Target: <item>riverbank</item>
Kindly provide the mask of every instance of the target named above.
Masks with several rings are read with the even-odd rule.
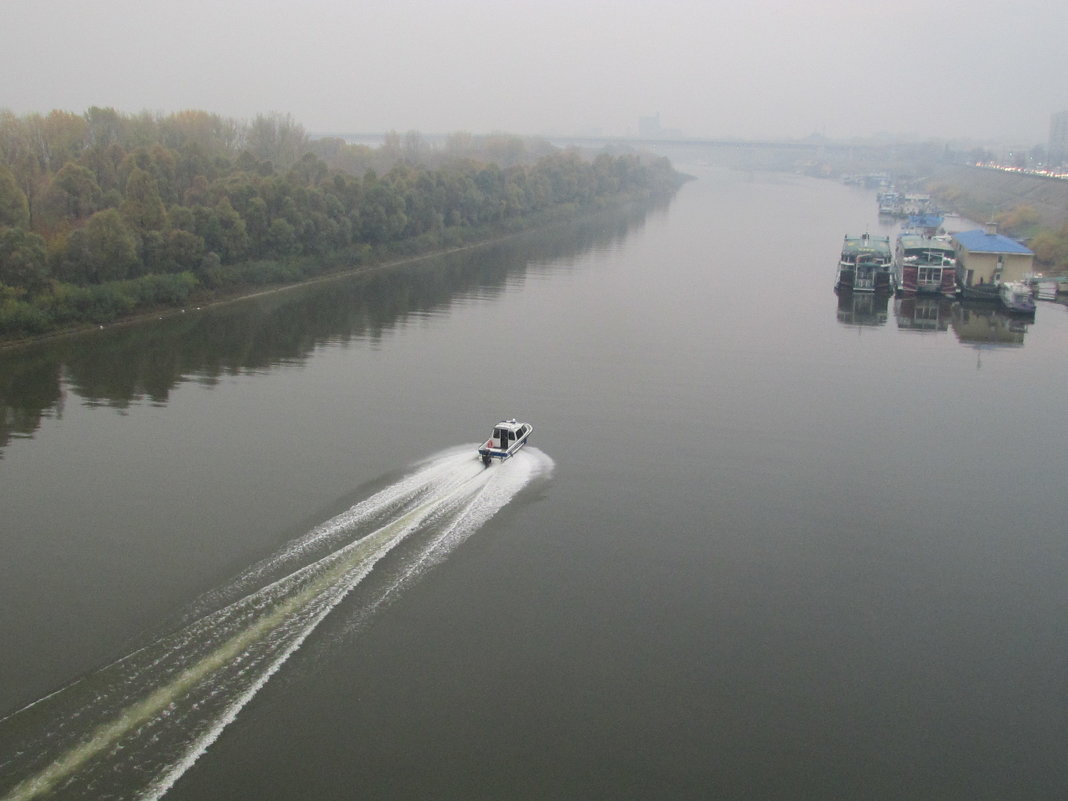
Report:
[[[446,229],[433,236],[391,243],[375,248],[363,246],[320,258],[305,257],[280,264],[280,270],[305,274],[298,280],[271,282],[235,282],[211,288],[202,283],[179,305],[160,304],[109,319],[62,327],[30,336],[4,338],[0,334],[0,351],[12,350],[89,333],[93,331],[131,326],[178,316],[190,312],[283,292],[301,287],[337,280],[359,274],[372,274],[429,259],[488,246],[517,235],[609,209],[651,203],[674,193],[630,193],[599,201],[587,207],[564,204],[524,218],[476,228]],[[679,174],[675,189],[693,177]]]
[[[333,271],[298,281],[252,287],[243,287],[224,292],[205,291],[190,297],[188,304],[183,307],[164,306],[135,314],[126,315],[107,323],[86,324],[68,327],[34,336],[8,340],[0,339],[0,351],[11,350],[89,333],[93,331],[133,326],[156,320],[162,320],[185,314],[190,310],[198,311],[205,309],[284,292],[298,288],[332,281],[359,274],[369,274],[443,255],[477,248],[519,233],[520,232],[455,247],[438,249],[417,255]]]
[[[1057,230],[1068,221],[1068,181],[964,165],[945,165],[930,178],[929,187],[931,194],[963,215],[976,220],[985,221],[1023,206],[1033,208],[1039,226]]]

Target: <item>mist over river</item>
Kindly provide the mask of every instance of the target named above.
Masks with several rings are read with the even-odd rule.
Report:
[[[835,296],[834,270],[843,234],[895,234],[877,215],[874,192],[797,175],[677,163],[696,176],[669,202],[608,212],[458,253],[0,353],[0,799],[166,798],[170,801],[294,799],[1042,799],[1068,796],[1068,526],[1065,521],[1068,310],[1042,302],[1032,322],[959,303]],[[515,458],[484,470],[474,451],[500,418],[532,422],[532,443]]]

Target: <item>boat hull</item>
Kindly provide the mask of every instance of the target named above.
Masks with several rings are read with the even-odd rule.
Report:
[[[939,296],[948,297],[954,297],[957,293],[954,270],[950,268],[941,268],[940,275],[936,273],[932,276],[933,271],[929,271],[925,276],[926,280],[922,283],[919,278],[919,268],[914,265],[906,265],[899,273],[898,292],[908,296],[912,295],[935,297]]]
[[[991,302],[999,302],[999,294],[997,286],[993,284],[981,284],[970,286],[960,286],[960,296],[962,300],[972,301]]]
[[[529,440],[529,435],[507,449],[491,448],[486,447],[480,448],[478,452],[483,461],[488,464],[492,459],[497,459],[503,461],[511,457],[526,445]]]
[[[1014,315],[1033,315],[1037,307],[1029,287],[1021,283],[1008,283],[1001,285],[999,299],[1005,311]]]

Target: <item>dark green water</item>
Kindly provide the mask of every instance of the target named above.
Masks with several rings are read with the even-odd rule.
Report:
[[[1065,307],[1042,303],[1030,325],[976,307],[839,299],[830,291],[842,234],[882,231],[871,192],[796,176],[689,168],[699,175],[667,206],[604,216],[457,255],[0,355],[0,644],[0,797],[223,799],[647,799],[1035,799],[1067,794],[1068,545],[1063,503],[1068,457],[1063,359],[1068,323]],[[473,449],[505,415],[534,423],[533,447],[512,462],[482,471]]]

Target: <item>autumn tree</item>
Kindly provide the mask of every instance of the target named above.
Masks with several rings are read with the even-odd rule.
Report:
[[[245,133],[246,148],[253,157],[260,161],[269,161],[283,169],[295,163],[307,150],[308,137],[303,127],[294,120],[291,115],[274,113],[269,115],[259,115],[249,124]]]

